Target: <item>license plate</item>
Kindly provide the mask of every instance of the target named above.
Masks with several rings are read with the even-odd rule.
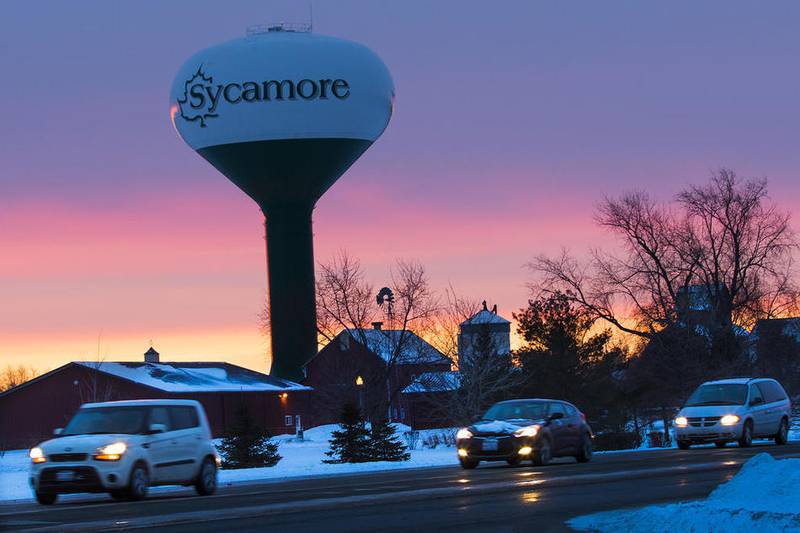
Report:
[[[498,449],[498,441],[495,439],[485,439],[482,445],[482,449],[485,451],[497,451]]]
[[[56,472],[56,480],[62,482],[66,482],[73,481],[75,477],[74,471],[68,470],[60,471]]]

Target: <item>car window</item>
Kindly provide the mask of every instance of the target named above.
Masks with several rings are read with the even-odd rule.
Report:
[[[150,412],[150,418],[149,425],[157,424],[161,424],[165,426],[165,431],[171,431],[172,427],[168,413],[167,408],[165,407],[153,407]]]
[[[550,404],[550,409],[549,414],[551,415],[555,413],[560,413],[565,417],[567,416],[567,412],[565,406],[560,403],[554,402]]]
[[[190,406],[177,406],[169,408],[170,414],[172,420],[173,428],[176,430],[186,429],[196,427],[199,425],[197,413],[195,408]]]
[[[752,404],[755,400],[759,398],[764,401],[764,397],[762,394],[760,389],[754,384],[750,386],[750,403]]]
[[[766,403],[777,402],[785,399],[786,395],[780,386],[775,382],[767,381],[757,383],[757,385],[764,398]]]
[[[570,404],[563,404],[566,410],[569,417],[573,417],[577,415],[577,410],[575,407]]]

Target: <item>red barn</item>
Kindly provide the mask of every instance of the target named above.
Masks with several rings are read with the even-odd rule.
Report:
[[[452,362],[447,357],[426,341],[411,331],[382,329],[382,323],[376,322],[373,329],[353,329],[343,330],[312,359],[305,366],[307,378],[304,383],[314,388],[315,413],[320,423],[337,422],[343,405],[347,401],[360,403],[366,414],[371,417],[389,416],[390,420],[403,422],[407,419],[405,409],[400,400],[400,393],[422,373],[450,371]],[[376,408],[388,404],[388,413]]]
[[[293,433],[297,425],[308,427],[312,421],[308,418],[311,388],[227,363],[213,362],[160,362],[157,351],[151,349],[145,356],[145,362],[72,362],[0,394],[0,449],[15,449],[29,447],[51,436],[54,428],[63,427],[80,405],[87,402],[136,399],[192,399],[203,403],[214,436],[220,436],[233,421],[238,408],[243,403],[258,424],[274,434]]]

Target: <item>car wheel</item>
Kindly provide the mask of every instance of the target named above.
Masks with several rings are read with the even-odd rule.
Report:
[[[534,454],[533,461],[534,465],[539,466],[543,466],[547,465],[550,461],[552,457],[551,445],[549,440],[545,438],[541,442],[536,450]]]
[[[690,448],[690,444],[688,441],[684,441],[678,440],[677,444],[679,449],[683,450],[687,450]]]
[[[212,494],[215,492],[217,484],[217,471],[215,462],[211,458],[206,458],[202,465],[197,479],[195,483],[195,489],[198,494],[203,496]]]
[[[727,444],[727,442],[725,441],[717,441],[714,443],[717,448],[725,448]]]
[[[752,420],[746,421],[742,431],[742,434],[738,441],[739,447],[745,448],[751,446],[752,442]]]
[[[58,497],[58,495],[54,493],[46,493],[35,491],[35,496],[38,503],[44,505],[51,505],[55,503]]]
[[[479,465],[479,461],[474,459],[466,459],[460,458],[462,459],[459,459],[461,467],[464,469],[474,469]]]
[[[575,457],[577,461],[581,463],[585,463],[590,461],[592,457],[592,442],[590,437],[586,433],[581,437],[581,441],[579,445],[579,452]]]
[[[781,424],[777,433],[774,438],[775,443],[778,445],[783,445],[787,443],[788,439],[788,422],[786,418],[781,419]]]
[[[123,490],[113,490],[109,492],[109,493],[112,499],[117,500],[117,501],[125,499],[127,495],[125,491]]]
[[[130,475],[128,487],[126,491],[126,496],[132,500],[142,500],[147,496],[149,481],[149,476],[145,465],[141,463],[136,463],[133,468]]]

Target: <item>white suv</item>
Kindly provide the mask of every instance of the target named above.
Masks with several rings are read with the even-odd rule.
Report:
[[[109,492],[114,499],[144,499],[150,485],[173,484],[194,485],[200,495],[212,494],[216,488],[217,469],[220,459],[213,444],[206,415],[200,403],[192,400],[137,400],[83,404],[64,429],[55,429],[56,437],[30,449],[31,466],[30,483],[38,502],[47,505],[54,503],[60,493]]]
[[[735,378],[707,382],[698,387],[690,397],[675,419],[676,435],[679,448],[687,449],[693,444],[708,443],[712,442],[719,447],[724,447],[728,442],[737,441],[741,447],[747,447],[751,445],[753,438],[771,438],[778,444],[786,444],[788,436],[789,422],[791,414],[791,403],[785,391],[776,380],[762,378]]]

